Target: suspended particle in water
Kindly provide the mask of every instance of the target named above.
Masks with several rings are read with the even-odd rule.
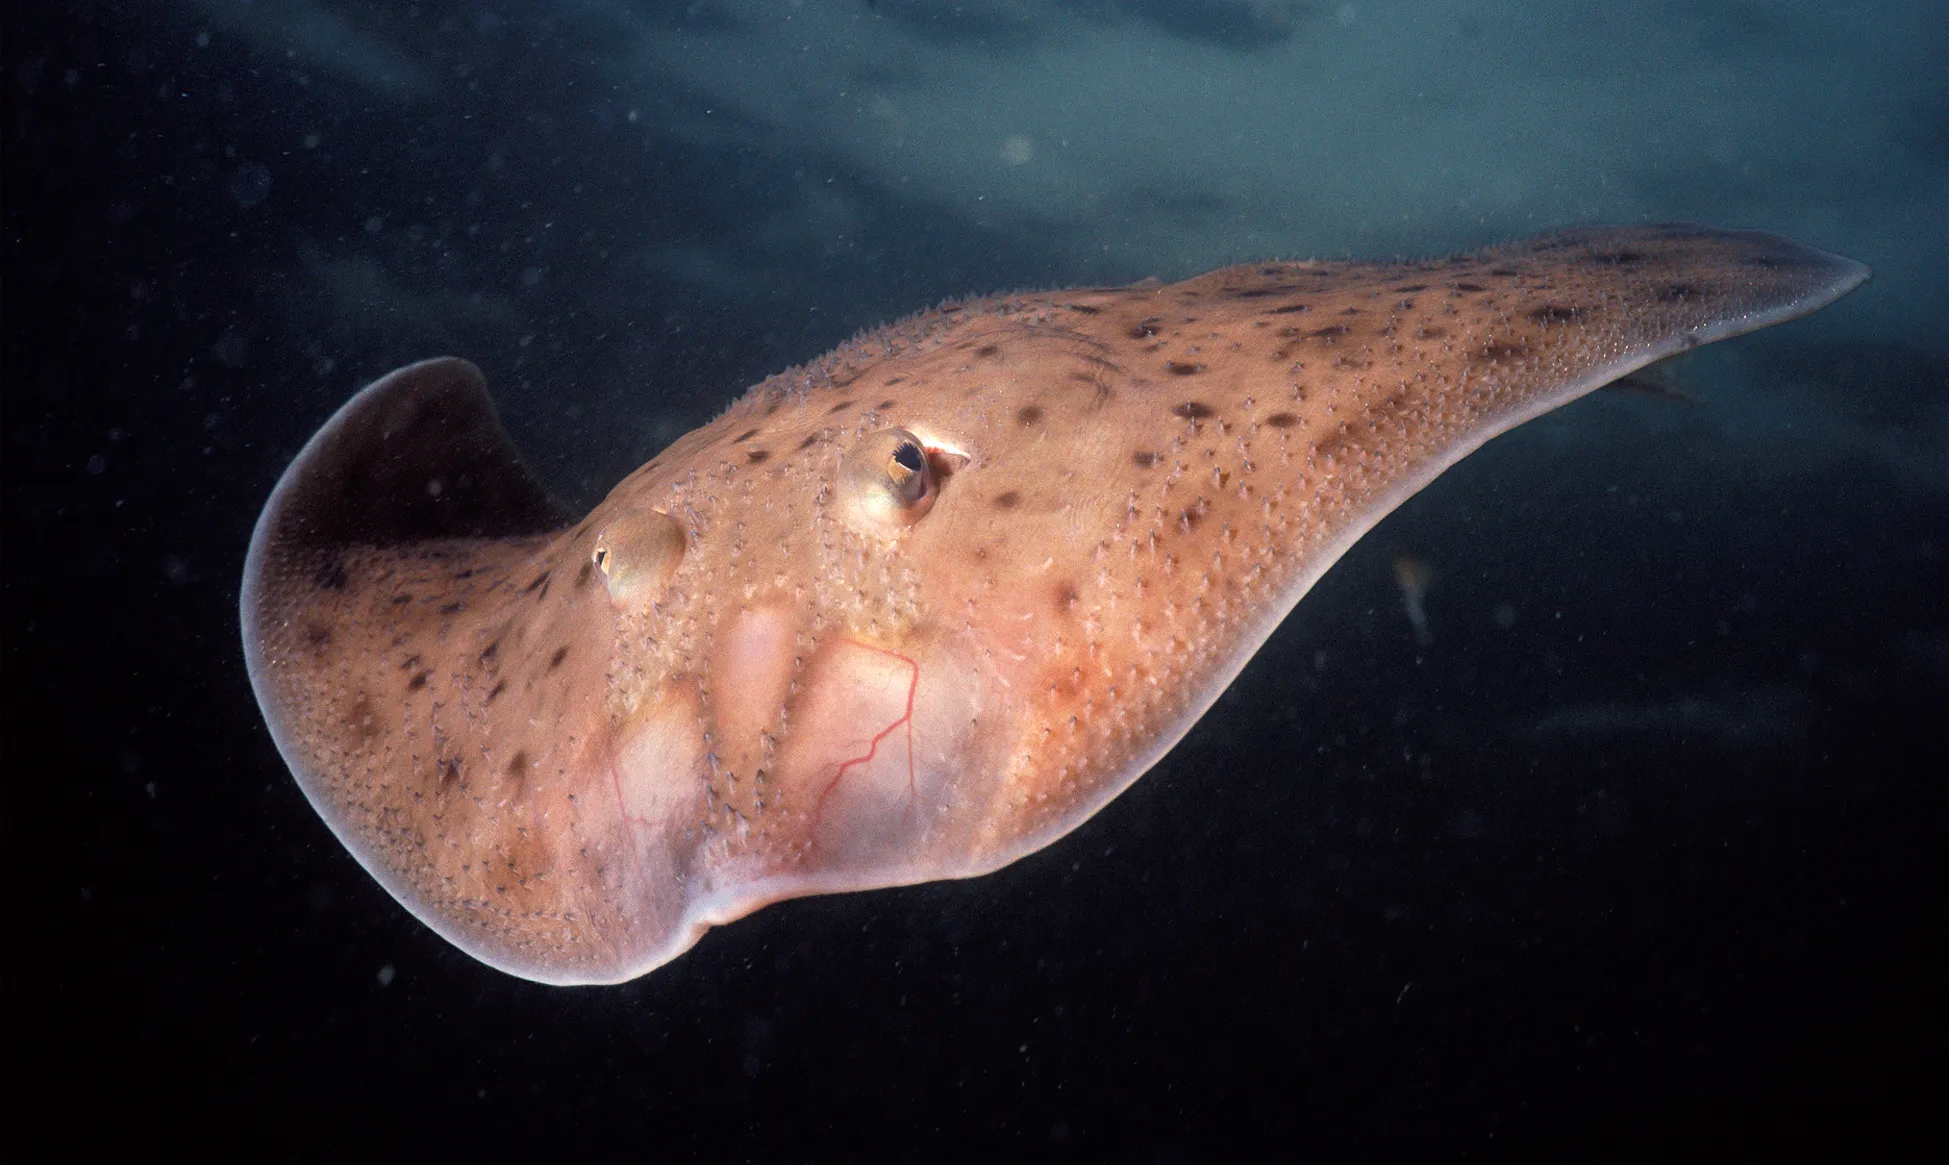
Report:
[[[228,183],[228,193],[238,205],[247,209],[257,206],[267,198],[272,184],[272,176],[267,167],[255,162],[248,162],[239,166]]]
[[[1396,558],[1393,565],[1394,576],[1401,591],[1404,609],[1412,626],[1416,643],[1421,646],[1432,645],[1433,637],[1428,622],[1424,602],[1427,591],[1433,580],[1433,570],[1426,561],[1404,553]]]

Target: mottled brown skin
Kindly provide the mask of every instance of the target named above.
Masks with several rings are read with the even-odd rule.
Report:
[[[1672,352],[1814,311],[1867,277],[1861,266],[1770,235],[1647,226],[1572,232],[1449,260],[1413,264],[1271,263],[1230,268],[1181,283],[997,297],[951,306],[861,336],[815,364],[774,376],[625,480],[581,522],[566,524],[512,455],[471,365],[439,360],[401,370],[351,402],[295,462],[261,520],[246,575],[243,626],[254,682],[274,733],[306,792],[347,846],[417,915],[476,956],[516,974],[552,982],[612,981],[638,975],[681,953],[707,928],[784,897],[984,873],[1069,831],[1153,764],[1208,707],[1313,581],[1365,530],[1446,466],[1500,431]],[[896,425],[922,438],[938,500],[911,526],[854,520],[839,467],[856,442]],[[681,555],[647,592],[614,592],[591,562],[599,537],[620,515],[669,514]]]

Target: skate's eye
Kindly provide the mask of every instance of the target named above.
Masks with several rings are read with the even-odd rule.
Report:
[[[845,458],[838,485],[841,504],[849,520],[864,528],[896,528],[914,523],[929,511],[938,493],[938,477],[922,442],[911,432],[896,428],[879,431],[861,440]]]

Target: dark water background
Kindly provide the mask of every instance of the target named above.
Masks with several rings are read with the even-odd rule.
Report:
[[[416,5],[348,0],[9,4],[4,39],[5,838],[30,919],[6,971],[23,1114],[49,1097],[97,1115],[60,1131],[70,1149],[125,1136],[307,1159],[410,1152],[558,1159],[1099,1156],[1198,1160],[1242,1133],[1335,1156],[1714,1156],[1937,1127],[1943,1061],[1949,665],[1949,19],[1938,4],[1339,5],[1213,0]],[[331,840],[284,771],[255,710],[237,646],[236,585],[252,519],[289,456],[347,394],[400,362],[451,351],[483,365],[515,436],[562,495],[582,503],[752,382],[866,327],[953,295],[1191,272],[1260,256],[1440,254],[1578,222],[1667,219],[1775,229],[1873,264],[1875,281],[1818,317],[1700,352],[1682,371],[1694,406],[1604,392],[1493,443],[1401,509],[1328,575],[1210,715],[1161,766],[1069,839],[987,879],[775,906],[624,988],[549,990],[480,967],[411,920]],[[1400,552],[1433,566],[1432,646],[1416,646],[1389,570]]]

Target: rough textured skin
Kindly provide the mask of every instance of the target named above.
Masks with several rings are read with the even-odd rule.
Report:
[[[784,897],[984,873],[1051,842],[1130,784],[1184,733],[1321,573],[1363,532],[1447,465],[1509,427],[1673,352],[1808,313],[1862,282],[1866,268],[1774,236],[1669,226],[1576,231],[1443,261],[1395,265],[1276,263],[1229,268],[1178,284],[1018,295],[961,303],[863,335],[813,365],[774,376],[625,480],[580,523],[562,521],[506,444],[473,366],[446,359],[403,368],[350,401],[294,462],[260,519],[246,571],[242,623],[252,678],[273,733],[309,798],[348,847],[410,910],[472,954],[513,974],[558,983],[626,980],[681,954],[707,928]],[[920,437],[939,491],[931,510],[906,527],[849,521],[840,464],[857,441],[895,425]],[[645,582],[613,591],[594,562],[599,536],[618,516],[656,510],[676,523]]]

